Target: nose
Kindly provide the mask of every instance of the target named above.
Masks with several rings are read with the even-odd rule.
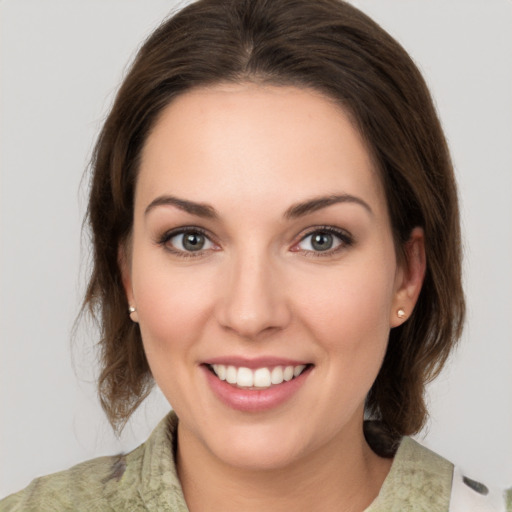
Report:
[[[221,298],[217,305],[217,320],[222,327],[236,333],[241,337],[252,340],[259,338],[264,335],[284,329],[290,322],[291,314],[286,295],[286,290],[277,265],[273,265],[271,259],[262,254],[252,254],[240,255],[231,262],[223,278]]]

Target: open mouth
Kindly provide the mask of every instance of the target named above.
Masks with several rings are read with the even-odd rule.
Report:
[[[219,379],[239,388],[246,389],[254,389],[258,390],[265,389],[290,381],[298,377],[313,365],[310,364],[292,365],[285,366],[263,367],[255,369],[251,369],[246,367],[238,367],[230,365],[216,364],[211,365],[207,364],[207,368]]]

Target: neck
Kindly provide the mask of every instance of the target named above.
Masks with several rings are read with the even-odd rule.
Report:
[[[265,510],[271,512],[323,510],[321,511],[362,511],[369,506],[378,494],[391,465],[391,459],[383,459],[374,454],[365,441],[361,424],[360,429],[350,436],[340,436],[301,459],[278,468],[266,469],[243,468],[225,464],[206,449],[204,445],[185,430],[178,428],[178,442],[177,467],[185,498],[190,512],[206,512],[222,510],[227,512],[243,510],[247,512]]]

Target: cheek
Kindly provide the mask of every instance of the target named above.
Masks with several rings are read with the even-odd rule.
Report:
[[[330,355],[341,355],[345,361],[374,365],[381,361],[386,349],[390,329],[389,316],[393,300],[394,286],[393,271],[385,271],[382,266],[372,268],[364,266],[356,270],[352,268],[333,276],[324,282],[317,281],[315,286],[303,290],[303,296],[308,298],[302,304],[304,322]]]
[[[134,293],[137,303],[139,322],[145,352],[153,376],[157,384],[174,409],[182,411],[187,409],[189,403],[198,392],[191,377],[197,361],[198,340],[202,339],[209,315],[209,305],[211,301],[211,291],[203,284],[208,282],[202,274],[174,268],[170,272],[167,265],[145,265],[139,263],[137,267],[140,271],[134,275]]]
[[[138,311],[139,323],[148,359],[152,358],[152,353],[159,354],[163,352],[167,354],[185,350],[199,337],[208,318],[208,314],[210,307],[212,282],[199,270],[191,272],[190,268],[171,268],[165,261],[142,259],[133,267],[137,269],[133,275],[133,287]]]

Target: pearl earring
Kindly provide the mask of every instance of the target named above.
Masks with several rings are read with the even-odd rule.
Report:
[[[131,306],[128,309],[130,314],[135,312],[137,311],[135,307]]]
[[[398,308],[397,314],[398,318],[403,319],[406,315],[404,309],[400,308],[399,310]]]

